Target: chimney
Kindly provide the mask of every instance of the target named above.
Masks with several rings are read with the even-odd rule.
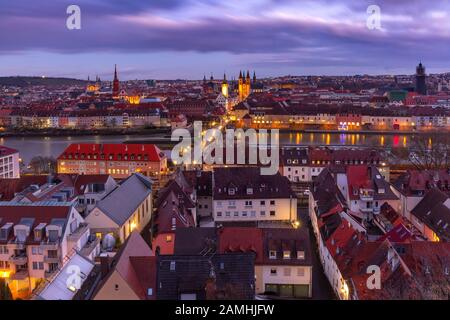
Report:
[[[100,266],[101,276],[102,278],[106,277],[110,270],[111,265],[111,261],[110,257],[106,254],[102,255],[100,255]]]

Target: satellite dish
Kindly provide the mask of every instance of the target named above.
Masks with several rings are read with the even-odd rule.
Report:
[[[103,239],[102,244],[102,248],[107,251],[109,251],[113,249],[115,245],[116,241],[113,235],[109,234],[107,234]]]

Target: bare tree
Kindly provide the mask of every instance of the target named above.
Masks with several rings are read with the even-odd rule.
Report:
[[[437,132],[424,135],[412,136],[411,139],[412,141],[409,154],[409,161],[419,170],[427,170],[446,169],[450,168],[450,137],[448,134]]]
[[[48,157],[36,156],[31,159],[29,166],[31,170],[34,174],[45,174],[52,173],[56,172],[56,160],[52,157]]]

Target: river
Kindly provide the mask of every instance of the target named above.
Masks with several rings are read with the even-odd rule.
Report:
[[[4,145],[19,150],[20,156],[27,165],[34,156],[51,156],[56,158],[70,143],[121,143],[127,141],[146,141],[150,142],[155,139],[161,139],[161,135],[128,135],[106,136],[95,135],[97,136],[39,137],[32,136],[28,137],[6,137],[0,138],[0,145]],[[358,146],[394,148],[401,147],[408,147],[413,137],[409,135],[400,134],[396,135],[392,134],[340,133],[294,133],[280,133],[280,145],[327,146],[349,146],[351,145]]]

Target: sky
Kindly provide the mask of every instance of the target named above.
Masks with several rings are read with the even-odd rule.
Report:
[[[0,76],[24,75],[73,77],[83,79],[98,76],[109,81],[113,75],[114,64],[118,65],[120,80],[141,79],[201,79],[204,75],[219,78],[226,72],[229,78],[237,77],[240,70],[256,71],[258,78],[289,75],[412,74],[420,60],[430,73],[449,72],[450,68],[450,0],[199,0],[0,0]],[[81,29],[70,30],[66,27],[67,7],[72,4],[79,5],[81,12]],[[366,11],[371,4],[380,8],[380,28],[367,28],[367,19],[374,17]]]

